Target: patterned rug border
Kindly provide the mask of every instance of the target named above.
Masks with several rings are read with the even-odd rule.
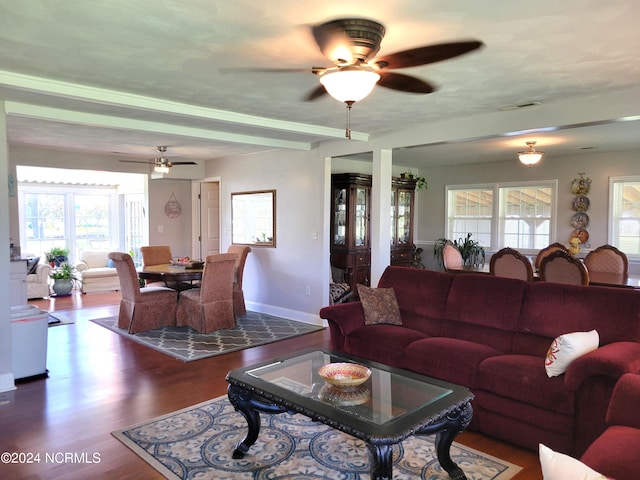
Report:
[[[165,465],[128,436],[127,432],[133,431],[190,411],[200,409],[214,403],[223,401],[228,402],[227,395],[222,396],[190,406],[111,432],[112,436],[122,443],[167,479],[172,480],[184,480],[184,478],[177,475]],[[453,460],[460,464],[456,457],[477,457],[494,462],[502,466],[503,470],[490,477],[484,476],[478,477],[465,470],[468,480],[509,480],[522,470],[522,467],[491,455],[461,444],[455,441],[450,449]],[[211,477],[201,470],[196,478],[209,479],[221,479],[222,472],[217,470],[210,472],[216,475]],[[313,422],[300,414],[295,414],[294,417],[300,417],[312,423],[320,429],[334,430],[318,422]],[[441,475],[436,474],[428,476],[429,480],[444,479],[450,479],[446,472],[441,471]],[[368,473],[359,474],[355,473],[347,477],[364,480],[370,477]],[[231,472],[227,472],[225,479],[240,478],[247,478],[246,475],[240,474],[235,475]],[[266,419],[290,414],[278,414],[274,415],[262,414],[261,416],[263,427]],[[269,479],[276,480],[280,478],[302,478],[304,477],[278,476],[268,475]],[[422,436],[418,437],[410,437],[432,442],[435,436]],[[234,412],[241,420],[242,426],[246,424],[240,413]],[[227,450],[231,454],[232,442]],[[350,438],[347,434],[340,432],[340,434]],[[308,477],[318,478],[315,474]],[[436,460],[432,459],[435,464],[439,465]],[[394,478],[397,476],[394,468]],[[169,459],[170,464],[175,464]],[[258,444],[253,446],[254,450]]]
[[[90,320],[93,322],[124,337],[185,362],[189,362],[258,346],[323,330],[325,327],[282,318],[267,314],[249,311],[245,316],[237,317],[238,328],[228,329],[219,330],[210,334],[200,334],[189,327],[165,327],[131,335],[125,329],[117,328],[117,316],[113,316]],[[247,338],[253,333],[258,335],[258,339]],[[260,322],[267,326],[261,327]]]

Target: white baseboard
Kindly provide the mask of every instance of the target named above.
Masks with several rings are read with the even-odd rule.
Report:
[[[0,392],[11,391],[16,389],[15,383],[15,379],[12,373],[8,373],[4,374],[0,374]]]
[[[247,310],[268,314],[284,318],[318,326],[327,326],[326,322],[317,315],[276,306],[252,302],[246,302],[246,306]]]

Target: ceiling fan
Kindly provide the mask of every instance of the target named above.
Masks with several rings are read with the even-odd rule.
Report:
[[[408,75],[391,71],[429,64],[453,58],[480,48],[484,44],[477,40],[471,40],[423,46],[382,56],[376,57],[385,33],[385,27],[376,21],[360,18],[344,18],[330,21],[311,27],[311,32],[319,50],[335,65],[327,67],[313,67],[309,69],[243,69],[247,71],[269,72],[286,71],[309,71],[319,77],[320,85],[306,96],[305,100],[310,101],[321,97],[327,93],[337,100],[347,104],[348,110],[356,102],[366,97],[376,85],[397,91],[428,95],[437,89],[434,85],[422,79]],[[226,71],[237,71],[242,69],[226,69]],[[350,138],[349,125],[346,137]]]
[[[121,162],[132,163],[138,163],[154,165],[154,171],[158,173],[169,173],[170,168],[175,165],[197,165],[197,163],[192,161],[183,161],[173,162],[164,156],[166,152],[167,148],[166,146],[158,146],[157,151],[161,154],[152,161],[120,160]]]

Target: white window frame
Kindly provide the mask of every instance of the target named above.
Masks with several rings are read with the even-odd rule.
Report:
[[[618,193],[616,186],[617,184],[634,183],[640,182],[640,175],[635,175],[631,176],[621,176],[609,177],[609,197],[608,220],[608,243],[624,251],[620,246],[618,227],[618,222],[617,220],[619,215],[617,212],[618,203],[621,199],[616,197]],[[629,259],[640,260],[640,254],[625,252]]]
[[[464,190],[485,190],[489,189],[493,191],[493,198],[491,224],[491,245],[486,245],[482,244],[486,251],[494,252],[504,247],[503,242],[503,223],[500,212],[502,203],[501,193],[503,188],[518,188],[516,187],[529,188],[535,186],[550,187],[552,191],[550,220],[549,231],[549,243],[556,242],[558,180],[537,180],[539,181],[515,182],[511,182],[453,185],[447,185],[445,188],[445,223],[444,228],[447,238],[450,238],[452,231],[450,225],[449,202],[449,195],[451,191]],[[522,249],[518,248],[518,250],[525,254],[533,254],[538,251],[535,249]]]

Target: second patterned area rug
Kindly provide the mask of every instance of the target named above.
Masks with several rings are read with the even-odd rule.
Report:
[[[249,312],[245,315],[237,318],[237,327],[233,329],[224,329],[208,334],[201,334],[189,327],[165,327],[135,334],[129,334],[126,329],[117,328],[117,317],[111,317],[92,320],[94,322],[119,334],[156,350],[184,361],[192,361],[273,342],[317,331],[325,328],[318,326],[304,323],[256,312]]]
[[[366,445],[362,441],[299,414],[261,414],[261,429],[258,439],[243,459],[232,459],[232,452],[236,443],[242,440],[247,431],[247,421],[234,409],[226,397],[218,398],[111,433],[119,440],[168,479],[255,480],[358,480],[371,479]],[[450,479],[435,457],[434,436],[414,436],[393,447],[393,480],[422,480]],[[468,480],[509,480],[520,471],[520,467],[454,442],[451,448],[451,457],[464,472]]]

